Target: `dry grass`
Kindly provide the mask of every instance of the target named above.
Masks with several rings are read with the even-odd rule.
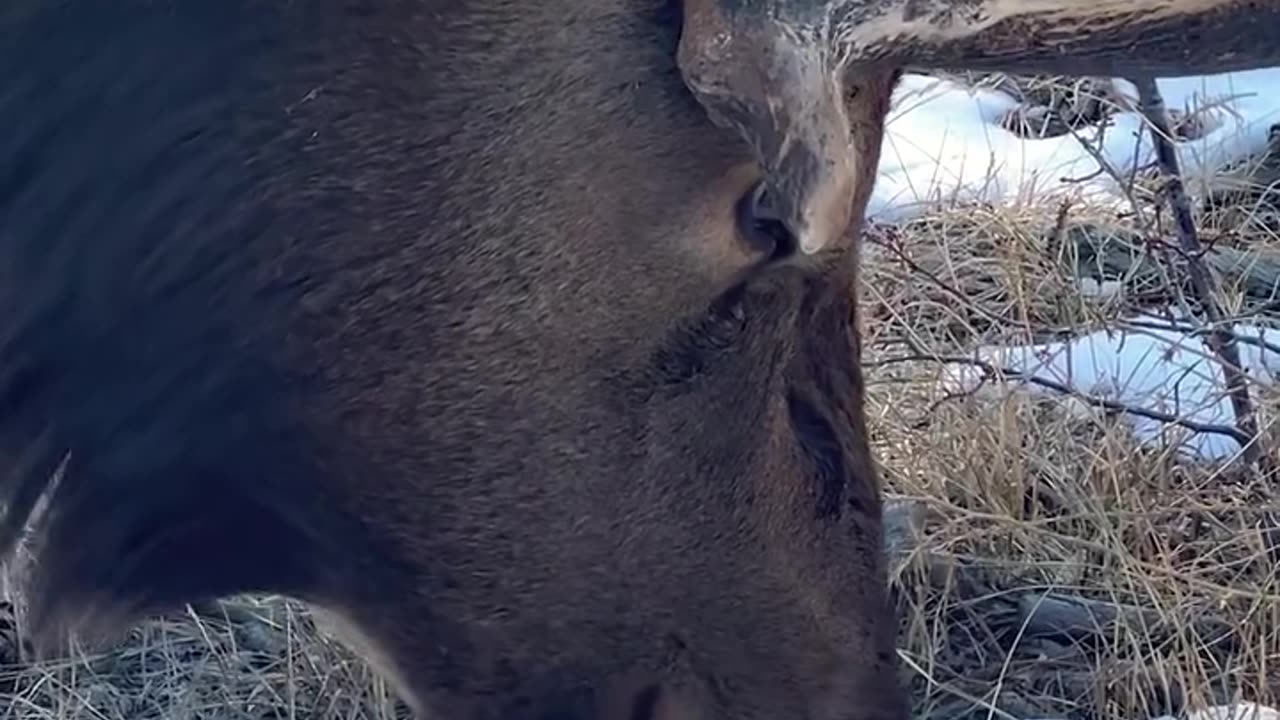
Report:
[[[162,720],[299,718],[333,720],[389,720],[411,716],[381,678],[347,650],[319,634],[303,608],[282,599],[240,597],[138,625],[112,648],[95,654],[72,649],[64,661],[34,665],[14,664],[0,671],[0,717],[22,720],[60,720],[74,718],[101,720]]]
[[[943,210],[904,226],[871,230],[864,251],[864,330],[871,429],[889,492],[929,517],[926,530],[893,565],[901,626],[900,650],[919,716],[931,718],[1150,718],[1240,699],[1272,704],[1280,697],[1280,585],[1258,528],[1264,510],[1280,507],[1277,492],[1240,464],[1206,465],[1177,460],[1171,451],[1139,446],[1121,418],[1082,413],[1079,402],[1012,391],[949,398],[935,385],[942,366],[929,357],[962,354],[978,345],[1029,342],[1108,326],[1146,304],[1166,302],[1180,293],[1177,284],[1130,286],[1124,297],[1100,299],[1082,295],[1064,224],[1135,231],[1131,221],[1053,206],[995,210],[974,207]],[[1269,199],[1240,197],[1232,214],[1201,215],[1208,234],[1230,235],[1237,248],[1269,255],[1280,252],[1280,240],[1261,218]],[[1269,307],[1228,282],[1226,306],[1261,321]],[[1275,391],[1253,388],[1266,424],[1275,417]]]
[[[928,512],[926,529],[893,563],[894,589],[900,613],[903,672],[921,718],[1060,718],[1140,720],[1235,698],[1275,704],[1280,694],[1280,588],[1256,527],[1261,509],[1277,505],[1274,494],[1239,467],[1198,466],[1176,461],[1167,452],[1139,447],[1117,418],[1083,416],[1065,402],[1008,394],[942,399],[934,385],[939,364],[926,358],[901,362],[907,339],[913,353],[953,354],[982,343],[1026,341],[1106,325],[1150,298],[1149,288],[1137,288],[1120,301],[1082,296],[1057,206],[1016,210],[952,209],[901,227],[872,229],[864,251],[864,311],[870,426],[889,492]],[[40,666],[14,663],[13,636],[1,625],[0,719],[293,718],[380,720],[408,715],[378,678],[344,649],[319,636],[303,609],[278,599],[240,598],[139,626],[113,651]],[[1254,198],[1239,198],[1204,219],[1207,234],[1242,248],[1280,249],[1272,211]],[[1122,227],[1127,222],[1074,208],[1064,220]],[[1089,607],[1096,624],[1057,627],[1053,623]],[[1238,296],[1229,306],[1246,311],[1250,304]]]

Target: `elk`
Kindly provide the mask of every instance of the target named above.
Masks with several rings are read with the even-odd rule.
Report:
[[[1260,67],[1280,57],[1268,35],[1280,19],[1276,2],[1217,0],[340,0],[307,3],[263,0],[10,0],[0,12],[0,494],[0,547],[8,552],[30,527],[36,560],[27,587],[34,638],[46,649],[70,635],[91,639],[188,602],[246,592],[281,593],[311,604],[391,680],[423,718],[903,720],[909,709],[898,685],[881,537],[880,490],[864,423],[855,316],[857,236],[895,80],[906,65],[1123,74]]]

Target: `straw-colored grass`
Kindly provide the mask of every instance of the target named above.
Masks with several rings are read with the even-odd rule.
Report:
[[[900,657],[918,717],[940,720],[1061,718],[1139,720],[1236,698],[1274,704],[1280,691],[1280,589],[1257,527],[1262,510],[1280,503],[1241,466],[1191,465],[1135,443],[1121,419],[1080,412],[1080,404],[1010,392],[944,399],[934,384],[940,366],[927,355],[961,353],[983,343],[1027,341],[1111,323],[1160,291],[1135,287],[1121,299],[1084,296],[1063,227],[1082,222],[1117,228],[1129,222],[1087,209],[1051,206],[1005,210],[952,207],[899,227],[869,229],[863,252],[863,321],[872,438],[889,495],[926,518],[919,538],[895,543],[892,572],[901,625]],[[137,626],[114,650],[41,666],[19,661],[13,623],[0,625],[0,720],[259,718],[375,720],[408,716],[382,681],[348,651],[319,636],[303,608],[275,598],[238,598]],[[1256,197],[1236,200],[1228,212],[1202,218],[1207,230],[1244,249],[1280,249],[1268,212]],[[1081,609],[1091,610],[1098,626],[1056,630],[1049,624]],[[1269,424],[1272,395],[1258,392]],[[1234,295],[1228,306],[1247,311],[1250,303]]]
[[[921,514],[924,530],[913,542],[900,541],[892,572],[901,624],[900,654],[919,718],[1110,718],[1138,720],[1239,700],[1275,704],[1280,697],[1280,586],[1260,529],[1265,509],[1280,510],[1280,488],[1266,486],[1242,463],[1209,464],[1178,460],[1170,450],[1139,445],[1121,417],[1090,411],[1076,398],[1037,396],[1011,389],[947,398],[936,383],[942,365],[929,357],[962,355],[980,345],[1036,342],[1117,324],[1136,310],[1188,299],[1175,271],[1112,275],[1126,293],[1101,297],[1081,292],[1080,274],[1090,274],[1071,240],[1082,232],[1175,240],[1144,202],[1145,223],[1086,207],[943,208],[916,222],[868,231],[863,252],[863,319],[870,425],[892,507]],[[1197,218],[1206,241],[1242,254],[1250,268],[1280,258],[1274,195],[1256,189],[1222,198]],[[1269,299],[1227,273],[1219,275],[1227,311],[1274,325]],[[1252,389],[1269,447],[1277,449],[1276,390]]]
[[[1081,413],[1079,402],[1012,392],[946,399],[934,385],[941,366],[927,359],[990,342],[1023,342],[1076,327],[1093,329],[1131,308],[1085,299],[1073,290],[1070,274],[1037,249],[1045,244],[1018,216],[968,211],[954,221],[945,212],[901,234],[893,251],[868,248],[865,266],[870,427],[889,493],[918,504],[931,515],[925,537],[894,565],[902,623],[901,652],[920,716],[932,718],[1145,718],[1239,698],[1266,702],[1280,691],[1280,593],[1257,526],[1265,506],[1280,507],[1273,488],[1262,487],[1243,467],[1181,463],[1169,452],[1139,446],[1120,418]],[[1047,614],[1078,597],[1111,622],[1067,633],[1032,622],[1039,602]],[[1272,394],[1254,391],[1265,410]],[[908,250],[915,258],[910,268],[898,256]],[[963,296],[942,288],[964,287]]]
[[[408,711],[392,693],[388,685],[351,652],[318,633],[303,607],[281,599],[238,597],[173,616],[141,623],[110,648],[91,654],[73,649],[64,660],[39,664],[15,663],[12,649],[0,674],[0,717],[18,720],[164,720],[297,718],[323,720],[386,720],[410,718]]]

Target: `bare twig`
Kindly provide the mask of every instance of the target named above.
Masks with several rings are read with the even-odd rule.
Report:
[[[1128,414],[1182,427],[1201,433],[1229,436],[1243,445],[1251,438],[1238,428],[1228,425],[1194,421],[1173,414],[1133,405],[1089,394],[1067,384],[1012,368],[1003,367],[972,357],[929,353],[910,340],[903,340],[912,350],[911,354],[862,363],[866,367],[878,367],[907,362],[920,361],[950,364],[967,365],[981,370],[987,378],[1007,377],[1024,381],[1077,399],[1086,404],[1112,412]]]
[[[1137,175],[1148,166],[1138,167],[1139,154],[1137,150],[1141,143],[1141,136],[1135,137],[1134,166],[1125,174],[1113,165],[1100,149],[1073,129],[1071,134],[1085,151],[1098,163],[1100,169],[1112,178],[1130,206],[1133,220],[1137,228],[1147,240],[1145,250],[1149,254],[1159,256],[1162,261],[1157,266],[1166,285],[1172,286],[1173,282],[1169,272],[1169,263],[1165,243],[1154,240],[1157,236],[1153,231],[1153,221],[1148,216],[1134,191]],[[1097,144],[1100,145],[1106,129],[1105,123],[1100,129]],[[1180,294],[1176,296],[1185,311],[1187,310]]]
[[[971,310],[990,322],[998,324],[1007,323],[1011,320],[996,315],[972,300],[968,295],[918,263],[909,256],[895,233],[890,233],[888,238],[882,241],[873,234],[868,234],[866,240],[887,249],[911,272],[924,278],[931,284],[957,301],[961,307]],[[1033,331],[1029,324],[1022,323],[1020,329],[1028,333]]]
[[[1092,143],[1073,128],[1068,131],[1085,152],[1091,156],[1099,166],[1098,170],[1083,178],[1061,178],[1068,182],[1083,181],[1104,173],[1111,177],[1131,207],[1140,226],[1144,227],[1148,224],[1142,213],[1141,206],[1133,192],[1135,177],[1142,168],[1136,167],[1137,153],[1135,153],[1135,167],[1131,168],[1127,177],[1107,159],[1098,146],[1102,144],[1109,123],[1103,123],[1099,125],[1098,139]]]
[[[1211,328],[1180,322],[1175,319],[1152,321],[1128,319],[1115,324],[1126,329],[1141,329],[1163,331],[1175,331],[1191,337],[1202,337],[1211,332]],[[1280,356],[1280,345],[1259,338],[1236,334],[1235,339],[1238,345],[1247,345],[1255,347],[1262,351]],[[1231,322],[1240,318],[1224,318],[1224,322]]]

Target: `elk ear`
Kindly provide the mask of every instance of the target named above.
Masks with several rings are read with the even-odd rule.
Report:
[[[855,167],[841,69],[831,51],[831,42],[819,21],[809,25],[803,14],[774,16],[761,10],[740,8],[738,2],[718,0],[685,0],[682,30],[677,59],[683,79],[716,124],[733,129],[749,143],[763,171],[774,213],[793,235],[802,253],[815,253],[843,234],[851,218]],[[794,5],[815,6],[807,0]]]

